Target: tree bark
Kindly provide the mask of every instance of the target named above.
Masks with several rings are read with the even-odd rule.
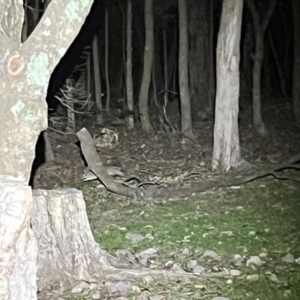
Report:
[[[145,132],[151,132],[152,128],[149,117],[148,108],[149,86],[150,88],[152,66],[153,60],[154,43],[153,22],[153,0],[145,0],[145,26],[146,34],[145,43],[144,60],[144,64],[143,77],[139,97],[139,113],[142,127]]]
[[[106,87],[106,112],[109,116],[110,112],[110,90],[109,71],[109,65],[108,67],[109,59],[109,37],[108,18],[108,13],[109,15],[108,8],[108,4],[106,4],[105,13],[105,69]]]
[[[95,85],[94,83],[95,89],[95,101],[98,109],[97,116],[97,121],[98,125],[102,125],[103,123],[103,114],[102,95],[101,76],[100,67],[99,56],[98,39],[97,34],[95,34],[93,40],[92,44],[93,62],[94,77]],[[87,59],[88,57],[87,62],[88,86],[90,86],[90,75],[91,71],[90,64],[90,54],[88,54]],[[89,89],[88,91],[88,95],[90,95]]]
[[[129,0],[127,2],[127,25],[126,30],[127,34],[126,53],[127,53],[126,66],[126,84],[127,100],[127,104],[129,112],[128,121],[128,128],[130,129],[134,128],[134,118],[133,111],[134,109],[133,90],[132,65],[132,2],[133,1]]]
[[[190,98],[193,120],[198,120],[198,114],[211,107],[210,96],[210,70],[212,57],[210,57],[210,43],[209,24],[208,22],[209,18],[207,13],[208,9],[208,1],[206,0],[198,1],[200,0],[186,0],[189,4],[189,15],[188,25],[189,39],[189,71]]]
[[[103,255],[107,258],[113,258],[96,243],[91,232],[88,219],[86,213],[85,203],[83,199],[82,192],[75,189],[70,189],[66,190],[33,190],[34,201],[31,213],[31,223],[34,234],[38,242],[39,253],[37,262],[38,264],[38,290],[43,290],[44,287],[55,282],[63,282],[71,284],[77,281],[95,282],[103,277],[103,270],[100,266],[100,261],[104,262]]]
[[[213,169],[220,168],[226,172],[232,167],[237,167],[241,161],[238,126],[238,117],[239,107],[238,103],[239,97],[239,81],[240,41],[242,17],[243,5],[243,1],[239,0],[224,0],[223,4],[220,28],[218,36],[217,53],[217,83],[215,113],[214,139],[212,165]]]
[[[260,15],[253,1],[251,0],[245,0],[250,10],[252,15],[254,28],[255,38],[255,49],[253,71],[252,77],[253,83],[253,87],[252,91],[253,97],[253,124],[255,129],[261,137],[265,137],[267,134],[267,130],[265,125],[262,119],[261,112],[261,72],[264,54],[264,35],[267,27],[274,11],[277,0],[270,0],[268,9],[266,14],[264,14],[263,19],[260,19]]]
[[[188,68],[188,33],[187,10],[187,5],[186,0],[178,0],[179,26],[179,86],[180,92],[181,114],[181,128],[183,136],[184,136],[192,140],[195,140],[192,128],[191,112],[190,97],[189,85]]]
[[[32,233],[30,226],[29,214],[32,204],[32,199],[31,188],[11,177],[7,176],[0,176],[0,227],[1,231],[0,256],[1,266],[0,271],[1,281],[0,298],[4,300],[19,300],[36,299],[36,294],[37,250],[37,243]]]
[[[68,1],[52,0],[35,30],[25,42],[21,43],[22,26],[24,18],[23,1],[0,1],[0,59],[1,63],[0,72],[0,100],[1,104],[0,117],[1,121],[0,136],[0,173],[11,178],[10,183],[5,180],[0,180],[5,187],[1,188],[2,196],[0,217],[1,238],[1,272],[4,276],[1,282],[1,299],[36,299],[36,281],[36,248],[31,231],[29,221],[29,213],[32,203],[32,197],[28,184],[35,155],[35,145],[40,132],[47,128],[47,106],[45,98],[50,77],[53,70],[70,45],[79,31],[90,9],[92,1],[85,1],[73,0],[71,6]]]
[[[168,66],[167,49],[167,41],[166,30],[164,27],[163,32],[163,46],[164,54],[163,52],[164,60],[163,58],[164,64],[164,97],[165,103],[168,103],[168,97],[169,81]]]
[[[210,69],[209,78],[209,107],[211,111],[213,111],[215,102],[215,67],[214,52],[215,54],[214,47],[214,16],[213,12],[214,8],[214,0],[210,0],[209,9],[209,59],[210,57],[209,66],[209,71]]]
[[[293,111],[294,117],[297,123],[300,124],[300,2],[297,0],[292,0],[293,11],[294,29],[294,52],[293,75],[293,85],[292,90],[293,96],[292,94],[293,100]]]

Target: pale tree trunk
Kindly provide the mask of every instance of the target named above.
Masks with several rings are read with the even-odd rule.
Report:
[[[179,64],[178,62],[179,70],[179,86],[180,92],[181,114],[181,128],[183,136],[184,136],[192,140],[195,140],[192,128],[191,112],[190,99],[189,85],[188,68],[188,33],[187,10],[187,5],[186,0],[178,0],[179,26]]]
[[[37,246],[30,227],[29,214],[33,201],[30,188],[28,186],[32,165],[35,155],[35,145],[40,132],[47,128],[47,106],[45,99],[50,76],[55,67],[70,45],[79,31],[90,9],[92,1],[84,1],[74,0],[72,7],[66,9],[67,1],[53,0],[35,30],[25,42],[21,44],[22,27],[24,18],[23,1],[0,1],[0,59],[1,63],[0,72],[0,100],[2,107],[0,111],[1,126],[0,131],[0,153],[1,157],[0,166],[0,190],[1,198],[0,219],[1,237],[0,250],[1,272],[1,299],[36,299],[36,266]]]
[[[264,15],[260,19],[260,14],[252,0],[245,0],[250,10],[252,15],[254,31],[255,35],[255,49],[253,71],[252,79],[253,83],[252,93],[253,101],[253,112],[252,110],[253,118],[253,125],[258,134],[263,137],[267,135],[267,130],[265,125],[262,119],[261,110],[261,73],[264,54],[264,36],[266,29],[273,14],[277,0],[270,0],[268,9],[266,13],[260,13]]]
[[[128,120],[127,125],[129,129],[135,128],[134,127],[134,116],[133,111],[134,109],[133,90],[132,65],[132,2],[133,1],[129,0],[127,2],[127,27],[126,29],[127,35],[126,54],[127,52],[126,67],[126,84],[127,100],[127,104],[129,112]]]
[[[294,117],[297,123],[300,124],[300,4],[299,0],[292,0],[293,13],[294,29],[294,48],[293,71],[293,85],[292,90],[293,96],[292,94],[293,100],[293,111]]]
[[[224,0],[223,4],[220,28],[218,35],[216,69],[217,82],[215,112],[214,139],[212,165],[213,169],[219,168],[227,172],[232,167],[237,167],[241,160],[238,125],[239,99],[239,73],[240,51],[240,42],[243,6],[243,1],[239,0]]]
[[[139,97],[139,114],[141,122],[142,127],[145,132],[151,132],[152,128],[149,117],[148,108],[149,86],[150,88],[151,77],[153,58],[154,44],[153,21],[153,0],[145,0],[145,26],[146,36],[145,40],[144,61],[144,67],[141,87]]]
[[[106,111],[109,116],[110,112],[110,89],[109,72],[109,68],[108,64],[109,60],[109,39],[108,20],[108,13],[109,15],[108,9],[108,5],[106,5],[105,14],[105,69],[106,87]]]

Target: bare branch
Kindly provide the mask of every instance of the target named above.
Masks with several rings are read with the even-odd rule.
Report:
[[[269,5],[268,10],[264,19],[262,23],[262,25],[263,33],[265,31],[269,23],[274,11],[276,4],[277,0],[270,0],[270,1]]]

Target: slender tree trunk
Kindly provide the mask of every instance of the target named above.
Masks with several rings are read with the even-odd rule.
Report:
[[[177,88],[178,78],[178,28],[173,27],[173,37],[169,52],[167,55],[168,57],[168,77],[169,75],[168,84],[169,82],[168,88],[170,92],[171,89],[172,93],[174,93],[178,92]]]
[[[191,111],[190,102],[189,80],[188,73],[188,33],[187,10],[187,5],[186,0],[178,0],[179,24],[179,86],[180,92],[181,114],[181,126],[182,134],[189,139],[194,140],[195,138],[192,129]]]
[[[126,51],[127,55],[126,66],[126,82],[127,100],[127,104],[129,112],[128,121],[128,128],[131,129],[134,127],[134,117],[133,112],[134,108],[133,89],[132,67],[132,2],[133,1],[129,0],[127,2],[127,38]]]
[[[148,108],[148,104],[149,90],[151,79],[151,74],[153,59],[154,42],[153,29],[153,0],[145,0],[145,28],[146,34],[145,43],[144,60],[144,64],[143,77],[139,97],[139,112],[141,123],[143,130],[151,133],[152,129],[149,117]]]
[[[108,67],[109,59],[109,37],[108,18],[108,13],[109,15],[108,9],[108,5],[106,5],[105,12],[105,69],[106,87],[106,111],[109,116],[110,112],[110,90],[109,71],[109,65]]]
[[[34,23],[36,26],[39,20],[39,12],[40,4],[40,0],[35,0],[35,10],[33,14],[34,22]]]
[[[102,126],[103,122],[103,110],[102,101],[101,80],[101,76],[99,60],[98,41],[97,35],[95,33],[92,46],[93,54],[93,63],[94,69],[93,67],[94,72],[95,88],[95,99],[98,110],[97,115],[97,124]],[[90,68],[87,68],[87,72],[88,80],[87,84],[90,86],[90,78],[89,80],[90,75],[89,74],[91,73]],[[90,55],[88,55],[87,66],[91,65],[90,64]],[[88,90],[88,95],[90,94]]]
[[[260,14],[257,9],[253,1],[254,0],[245,0],[250,10],[252,15],[254,28],[255,38],[255,47],[254,62],[252,78],[253,82],[253,88],[252,92],[253,96],[253,124],[255,129],[261,137],[265,137],[267,134],[267,130],[265,125],[262,119],[261,112],[261,72],[264,54],[264,35],[267,27],[274,11],[277,0],[269,0],[269,6],[267,12],[261,20],[260,18]]]
[[[256,41],[254,60],[252,79],[253,81],[253,88],[252,92],[253,96],[253,123],[254,127],[258,133],[262,136],[267,136],[267,130],[261,116],[261,74],[264,52],[264,45],[263,47],[264,40],[264,36],[257,32],[255,41]]]
[[[168,71],[168,65],[167,48],[167,41],[166,30],[164,27],[163,32],[163,39],[164,57],[164,97],[166,102],[168,103],[168,88],[169,90],[168,83],[168,78],[169,80]]]
[[[189,5],[188,21],[189,41],[189,80],[191,104],[192,116],[193,120],[198,120],[198,114],[211,107],[210,98],[210,53],[209,30],[209,23],[208,4],[210,0],[187,0]]]
[[[215,67],[214,52],[215,54],[214,47],[214,17],[213,13],[214,5],[214,0],[210,0],[209,13],[210,11],[209,18],[209,46],[210,44],[209,55],[210,60],[209,64],[210,68],[209,79],[209,104],[211,111],[214,109],[215,95]]]
[[[293,11],[294,29],[294,52],[293,75],[293,85],[292,90],[293,96],[293,111],[294,117],[297,123],[300,124],[300,4],[299,0],[292,0]]]
[[[274,58],[275,60],[278,73],[278,75],[280,82],[281,91],[283,96],[285,100],[287,99],[287,95],[285,86],[285,82],[282,70],[280,63],[279,58],[277,54],[276,48],[274,44],[274,42],[271,34],[271,30],[268,31],[268,36],[270,44],[271,50],[273,53]]]
[[[220,28],[218,36],[217,53],[217,83],[215,113],[214,138],[212,165],[213,169],[220,168],[226,172],[232,167],[238,167],[241,161],[238,126],[239,98],[239,87],[240,83],[239,73],[240,51],[240,41],[242,17],[243,5],[243,1],[239,0],[224,0],[223,4]]]
[[[241,75],[240,85],[241,83],[240,90],[240,107],[247,105],[252,102],[252,65],[251,53],[253,53],[254,45],[253,36],[252,23],[251,25],[250,15],[247,19],[247,14],[245,14],[245,18],[243,20],[244,25],[245,23],[245,28],[244,37],[242,45],[242,59]]]
[[[262,68],[263,68],[262,72],[263,76],[262,81],[263,89],[262,87],[262,92],[267,99],[270,97],[271,97],[272,89],[271,75],[270,64],[270,46],[268,42],[265,46],[265,59],[264,59]]]

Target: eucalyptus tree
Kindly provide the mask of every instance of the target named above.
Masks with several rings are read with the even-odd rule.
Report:
[[[0,133],[1,153],[0,170],[0,227],[2,233],[0,247],[1,275],[1,299],[36,299],[37,245],[31,231],[29,212],[33,201],[31,189],[28,185],[33,161],[35,156],[35,147],[39,133],[47,127],[47,105],[45,99],[51,73],[74,39],[83,24],[92,4],[92,0],[83,1],[77,0],[68,1],[64,0],[52,0],[37,27],[25,42],[21,42],[24,14],[23,1],[0,1],[0,78],[0,97],[1,107],[0,114],[1,122]]]
[[[216,75],[217,79],[216,86],[216,93],[215,116],[213,152],[212,165],[213,169],[219,168],[227,172],[232,167],[238,167],[242,161],[240,148],[238,124],[239,100],[240,80],[239,73],[240,51],[240,44],[243,4],[243,0],[224,0],[223,3],[221,21],[218,36],[216,62]]]

